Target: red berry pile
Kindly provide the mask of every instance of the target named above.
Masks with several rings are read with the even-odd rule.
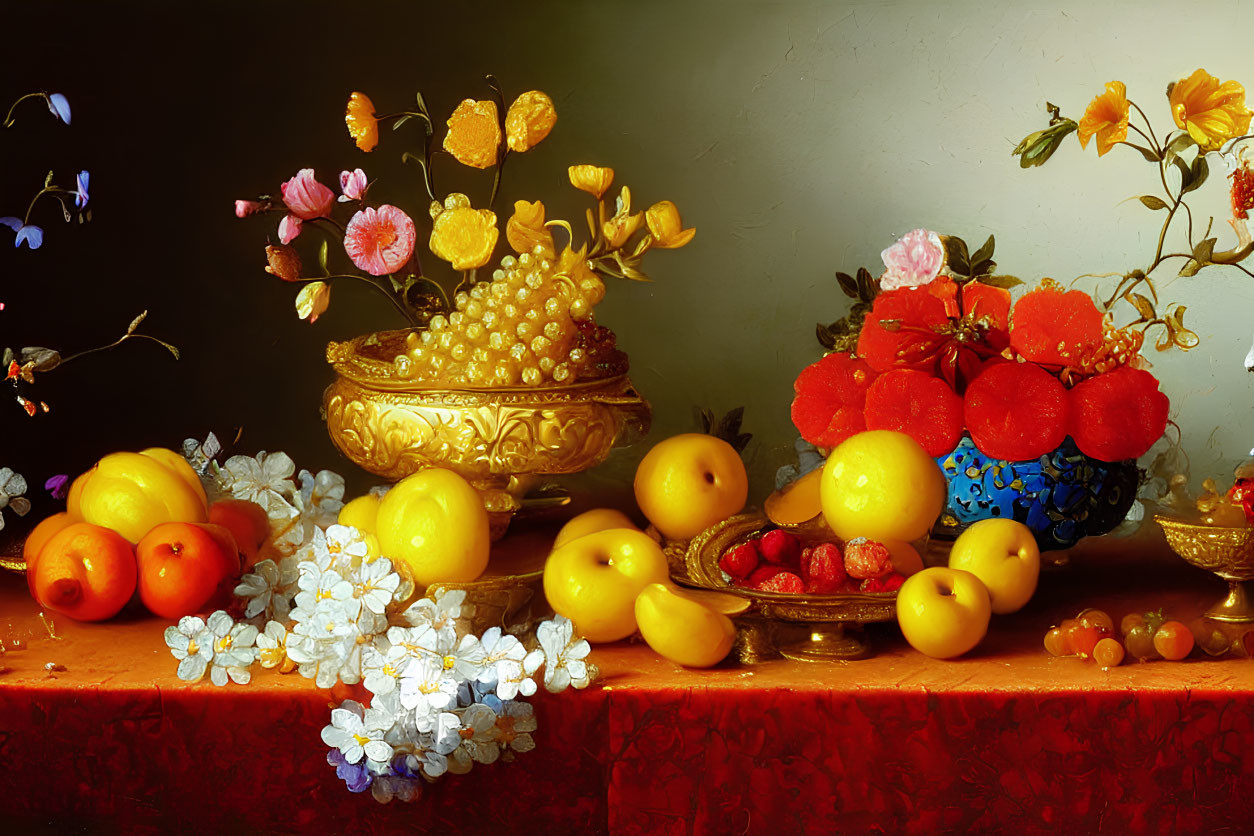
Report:
[[[1036,460],[1058,448],[1068,435],[1087,456],[1109,462],[1139,458],[1165,433],[1169,403],[1152,374],[1128,364],[1111,367],[1110,354],[1126,334],[1111,330],[1090,296],[1047,281],[1012,304],[1006,290],[974,282],[959,286],[944,278],[925,286],[879,293],[861,328],[856,357],[832,353],[803,370],[796,380],[791,418],[804,439],[827,449],[864,430],[893,430],[912,436],[931,456],[942,457],[954,449],[965,431],[987,457],[1012,461]]]
[[[724,552],[718,564],[734,586],[761,591],[801,594],[837,594],[889,592],[899,589],[905,577],[894,568],[889,550],[882,544],[862,537],[847,542],[843,550],[837,543],[827,542],[805,545],[792,533],[779,529],[774,529]]]

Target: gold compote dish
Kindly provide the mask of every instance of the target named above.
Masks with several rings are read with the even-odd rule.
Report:
[[[355,464],[390,481],[399,480],[425,467],[443,467],[458,473],[480,491],[490,515],[494,536],[502,535],[525,494],[542,476],[577,473],[603,462],[613,447],[632,444],[647,432],[651,417],[650,408],[625,375],[570,384],[529,387],[458,386],[417,381],[405,375],[408,361],[405,330],[384,332],[328,345],[327,358],[338,377],[325,391],[323,400],[328,430],[335,445]]]
[[[728,550],[775,526],[763,513],[754,511],[737,515],[716,524],[695,537],[688,546],[683,568],[674,570],[675,580],[684,585],[736,595],[751,601],[750,609],[736,620],[738,630],[736,649],[742,662],[751,664],[778,656],[804,661],[831,661],[860,659],[870,654],[869,647],[860,635],[862,624],[895,620],[896,592],[829,594],[796,594],[767,592],[730,586],[718,564],[720,557]],[[831,534],[824,538],[810,526],[779,526],[793,532],[804,542],[831,540]]]
[[[1227,622],[1254,622],[1254,598],[1247,584],[1254,579],[1254,528],[1210,525],[1159,515],[1154,517],[1163,530],[1169,545],[1178,555],[1193,565],[1214,573],[1228,582],[1229,588],[1226,598],[1214,605],[1203,615],[1207,618]]]

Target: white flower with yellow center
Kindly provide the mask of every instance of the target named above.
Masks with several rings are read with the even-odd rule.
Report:
[[[531,704],[523,701],[509,700],[504,702],[497,713],[496,726],[496,738],[501,748],[521,753],[533,750],[536,744],[530,733],[536,731],[538,726],[534,716],[534,710]]]
[[[474,762],[491,764],[500,758],[500,746],[498,742],[497,713],[485,704],[473,704],[465,709],[461,717],[461,726],[457,733],[460,739],[460,746],[448,755],[448,771],[454,774],[463,774],[470,771]]]
[[[345,573],[360,565],[368,556],[369,549],[361,531],[353,526],[332,525],[325,530],[326,549],[331,555],[333,567]]]
[[[485,632],[480,642],[484,653],[482,663],[483,669],[476,679],[483,685],[495,688],[497,695],[504,700],[509,700],[521,693],[525,696],[532,696],[536,691],[536,684],[530,677],[537,670],[542,659],[532,659],[530,667],[523,665],[527,658],[527,653],[521,642],[514,635],[503,633],[500,627],[492,627]]]
[[[391,562],[386,558],[380,558],[372,563],[362,563],[353,574],[354,584],[354,596],[359,599],[363,608],[373,613],[382,615],[394,598],[400,583],[400,576],[392,570]]]
[[[331,712],[331,724],[322,728],[321,738],[327,745],[337,747],[348,763],[360,763],[364,757],[379,762],[387,762],[392,756],[392,747],[382,739],[386,729],[380,729],[372,715],[367,723],[367,714],[359,703],[349,700]]]
[[[210,678],[214,685],[223,687],[230,680],[242,685],[251,681],[250,667],[256,659],[256,649],[254,645],[259,632],[255,626],[245,623],[237,623],[224,611],[219,610],[212,614],[207,621],[207,629],[212,638],[213,657]]]
[[[425,655],[410,663],[400,680],[401,702],[403,707],[414,712],[420,731],[431,713],[453,707],[456,703],[457,681],[444,666],[441,658],[433,655]]]
[[[293,503],[296,496],[296,487],[292,480],[296,465],[284,452],[269,453],[262,451],[254,458],[241,455],[234,456],[227,460],[219,476],[220,483],[234,498],[252,501],[265,509],[271,520],[284,520],[297,516],[298,512]]]
[[[311,612],[327,601],[333,601],[341,605],[349,619],[355,619],[360,611],[361,601],[354,597],[353,585],[332,568],[319,572],[311,568],[306,571],[310,564],[304,563],[298,582],[300,591],[295,598],[297,610],[292,612],[292,617],[298,620],[305,620],[303,613]]]
[[[166,628],[164,638],[172,654],[179,662],[177,673],[179,679],[191,682],[200,680],[204,675],[210,662],[213,658],[213,645],[214,637],[209,632],[203,619],[193,616],[183,616],[177,625]]]
[[[386,695],[396,691],[401,677],[410,663],[412,658],[404,647],[394,646],[382,651],[372,646],[366,646],[362,652],[362,669],[364,686],[375,695]]]
[[[299,483],[300,510],[302,519],[323,529],[333,525],[344,504],[345,482],[343,477],[329,470],[321,470],[315,475],[303,468],[298,475]]]
[[[287,650],[288,630],[282,623],[275,621],[270,621],[256,639],[258,659],[262,667],[267,669],[278,667],[281,673],[287,673],[295,669],[296,663],[288,657]]]
[[[294,563],[286,558],[281,565],[270,558],[256,563],[251,573],[243,575],[234,591],[235,595],[247,599],[244,615],[248,618],[264,613],[267,618],[283,621],[287,619],[290,611],[290,601],[284,592],[299,580],[299,574]]]
[[[558,615],[554,619],[542,622],[537,628],[536,635],[542,649],[545,667],[545,686],[550,692],[557,693],[569,687],[584,688],[589,684],[594,673],[585,660],[590,651],[590,646],[586,639],[574,639],[573,624],[568,618]]]
[[[455,629],[455,622],[464,615],[471,613],[462,613],[466,590],[448,590],[436,596],[435,600],[424,598],[411,605],[403,614],[403,618],[414,627],[431,626],[438,630],[447,627]]]

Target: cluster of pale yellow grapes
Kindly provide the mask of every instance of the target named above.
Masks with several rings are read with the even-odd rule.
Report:
[[[455,296],[453,313],[432,317],[427,328],[407,335],[407,353],[396,358],[397,372],[412,379],[475,386],[535,386],[570,383],[587,375],[581,373],[590,361],[589,352],[579,339],[579,323],[590,322],[593,307],[603,299],[606,289],[602,279],[586,270],[579,282],[557,271],[553,261],[530,253],[505,257],[489,282],[481,282]]]

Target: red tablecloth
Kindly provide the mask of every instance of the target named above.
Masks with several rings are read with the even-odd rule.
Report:
[[[1162,605],[1184,618],[1195,615],[1224,590],[1219,580],[1170,559],[1144,564],[1131,556],[1050,573],[1025,612],[995,619],[991,635],[973,655],[950,663],[926,659],[906,646],[892,625],[875,625],[869,633],[878,655],[852,663],[776,662],[689,672],[659,658],[642,645],[618,644],[593,650],[604,676],[587,691],[533,697],[539,724],[536,751],[431,785],[417,803],[384,805],[348,792],[327,764],[319,735],[337,698],[298,676],[259,672],[249,687],[181,683],[161,635],[167,623],[149,618],[85,626],[57,619],[58,641],[47,638],[19,576],[0,577],[0,638],[29,643],[0,660],[0,780],[5,828],[68,831],[86,826],[102,832],[395,832],[399,829],[467,833],[827,833],[980,831],[1189,833],[1226,828],[1247,832],[1254,820],[1254,760],[1243,756],[1254,741],[1254,663],[1244,658],[1125,665],[1107,673],[1080,659],[1048,657],[1040,647],[1044,629],[1088,605],[1102,605],[1115,616]]]

